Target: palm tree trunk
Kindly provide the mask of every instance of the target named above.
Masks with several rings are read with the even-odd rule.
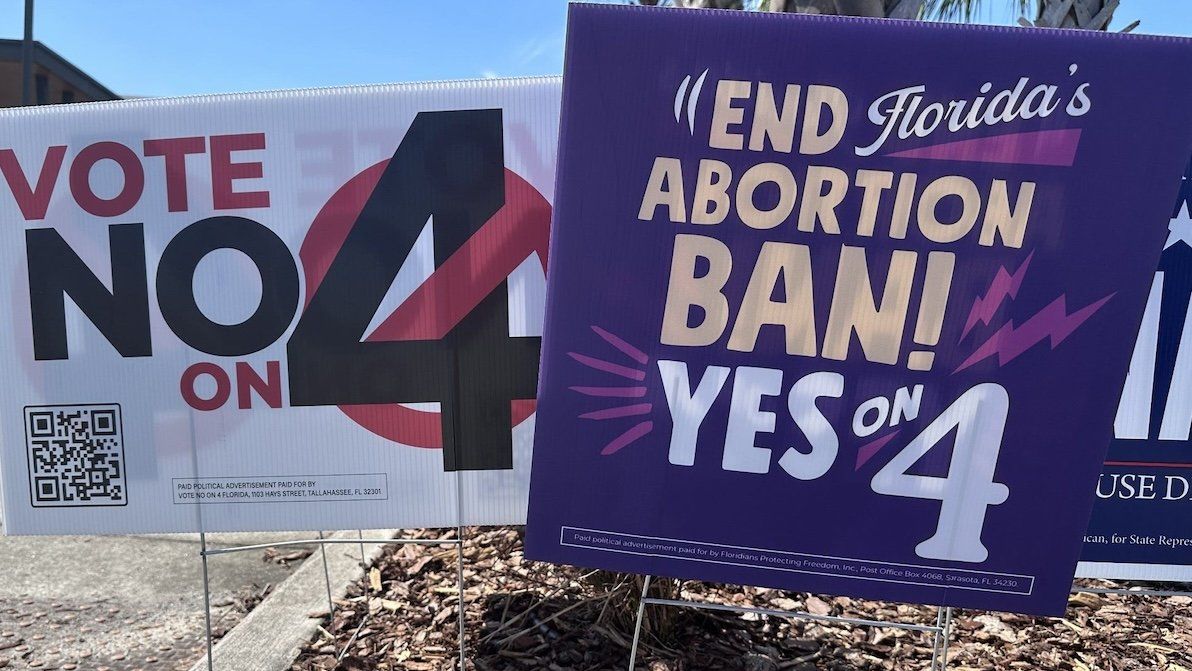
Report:
[[[837,14],[852,16],[877,17],[884,17],[886,14],[885,2],[882,0],[835,0],[836,10]]]
[[[769,11],[823,14],[831,14],[852,16],[918,19],[927,0],[770,0],[768,6]]]
[[[912,19],[920,18],[927,1],[923,0],[769,0],[763,4],[768,11]],[[1093,30],[1106,30],[1121,0],[1038,0],[1034,25],[1040,27],[1069,28]],[[685,0],[688,5],[740,4],[740,0],[735,3],[723,0],[719,3],[714,0]]]
[[[1068,28],[1095,30],[1106,30],[1119,4],[1119,0],[1045,0],[1039,4],[1037,16],[1034,25],[1041,27]]]

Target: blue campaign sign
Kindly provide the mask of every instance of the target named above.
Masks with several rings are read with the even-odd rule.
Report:
[[[1097,489],[1097,499],[1086,537],[1078,574],[1084,577],[1160,580],[1192,580],[1192,334],[1192,209],[1192,162],[1185,172],[1169,226],[1169,233],[1151,289],[1114,424],[1114,436]]]
[[[1192,149],[1192,72],[1168,64],[1192,59],[1192,42],[1179,38],[592,4],[571,6],[527,534],[527,558],[621,571],[922,603],[1045,614],[1064,611],[1118,404],[1181,174]]]

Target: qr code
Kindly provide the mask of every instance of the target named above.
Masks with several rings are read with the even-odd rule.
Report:
[[[79,405],[26,406],[25,423],[31,503],[35,507],[121,506],[127,505],[127,498],[120,405],[116,404],[87,404]]]

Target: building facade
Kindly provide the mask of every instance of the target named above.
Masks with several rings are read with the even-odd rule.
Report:
[[[33,71],[32,104],[38,105],[109,100],[119,99],[119,96],[58,54],[39,42],[34,42],[33,55]],[[0,107],[20,106],[22,102],[22,40],[0,39]]]

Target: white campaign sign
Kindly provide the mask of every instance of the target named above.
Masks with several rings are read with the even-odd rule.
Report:
[[[560,81],[551,78],[365,87],[43,107],[0,111],[0,310],[9,326],[0,330],[0,467],[4,530],[14,535],[380,528],[456,525],[460,489],[464,524],[524,523],[544,293],[545,251],[553,189]]]

